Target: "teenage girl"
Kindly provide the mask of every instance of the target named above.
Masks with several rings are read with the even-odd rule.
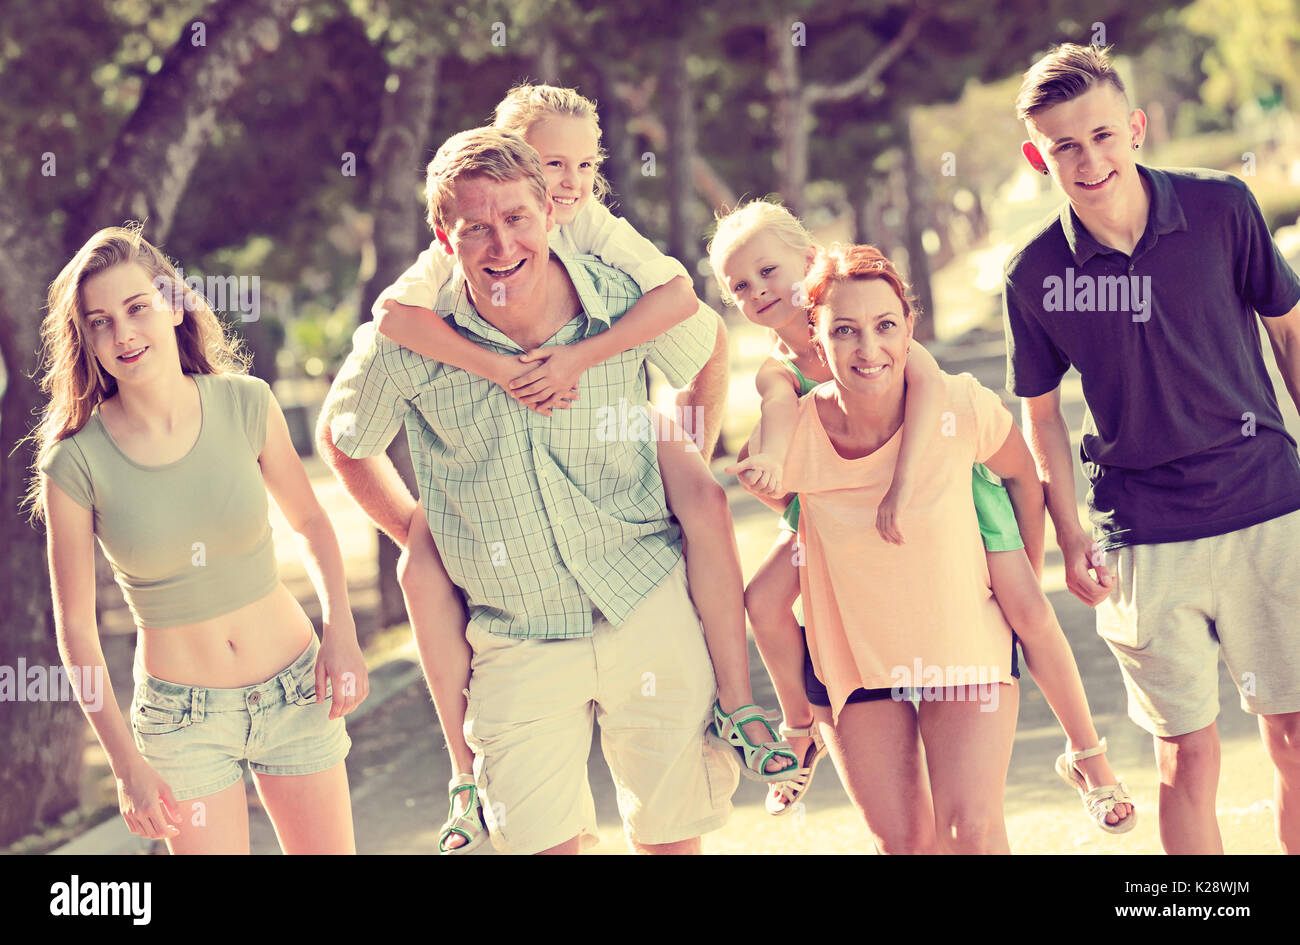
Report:
[[[116,777],[121,813],[133,833],[166,841],[171,853],[248,853],[249,839],[242,761],[247,760],[284,853],[354,853],[355,849],[345,758],[351,745],[342,717],[367,697],[368,680],[349,605],[338,542],[291,443],[285,418],[265,382],[242,373],[244,364],[204,299],[184,286],[170,262],[134,229],[112,227],[93,235],[51,284],[45,321],[43,390],[50,397],[37,432],[37,468],[28,499],[45,522],[58,645],[65,667],[106,673],[95,616],[94,541],[97,537],[139,627],[129,724],[124,722],[109,685],[102,711],[95,711],[79,696]],[[268,490],[302,542],[304,562],[323,605],[322,638],[279,577],[268,515]]]

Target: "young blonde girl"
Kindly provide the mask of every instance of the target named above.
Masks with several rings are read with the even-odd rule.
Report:
[[[166,841],[172,853],[248,853],[249,835],[241,760],[247,760],[285,853],[355,853],[345,760],[350,744],[342,717],[365,698],[369,686],[348,602],[339,545],[291,443],[285,419],[265,382],[244,374],[245,365],[202,296],[184,288],[174,267],[134,229],[112,227],[95,234],[53,281],[45,320],[42,387],[50,399],[36,431],[38,471],[27,497],[46,525],[56,633],[65,666],[106,675],[95,615],[94,542],[98,537],[139,627],[130,722],[125,724],[109,684],[102,707],[81,703],[115,773],[122,816],[133,833]],[[303,543],[305,563],[322,602],[323,634],[318,646],[311,622],[279,577],[268,517],[268,490]]]
[[[524,405],[548,416],[580,396],[577,387],[582,372],[608,358],[652,339],[688,318],[699,306],[684,267],[660,253],[623,219],[615,218],[597,199],[605,189],[597,170],[602,157],[595,105],[572,89],[526,85],[514,89],[497,105],[494,126],[521,135],[540,155],[559,227],[552,231],[552,242],[572,253],[589,252],[632,275],[645,294],[613,327],[575,344],[537,348],[517,357],[495,353],[463,337],[431,311],[438,290],[452,274],[452,261],[436,242],[374,305],[377,330],[413,351],[495,381]],[[706,418],[706,430],[694,430],[698,445],[667,418],[657,414],[660,464],[668,506],[681,524],[688,577],[718,681],[713,734],[738,752],[742,773],[754,780],[775,781],[796,761],[772,727],[776,715],[754,705],[749,679],[741,567],[726,497],[699,454],[710,455],[719,418]],[[421,508],[417,507],[399,566],[399,578],[453,764],[452,807],[439,844],[441,853],[466,852],[484,840],[472,774],[473,755],[462,735],[471,653],[465,638],[466,615],[462,599],[443,568]]]
[[[825,750],[812,722],[828,720],[808,699],[819,684],[808,668],[803,630],[792,608],[799,594],[798,495],[786,500],[782,486],[782,469],[801,396],[832,377],[827,364],[818,357],[810,336],[803,281],[817,253],[811,237],[798,219],[778,204],[754,200],[720,219],[709,249],[710,262],[725,294],[749,321],[768,329],[777,337],[774,352],[760,367],[755,381],[762,400],[760,424],[738,463],[727,469],[761,500],[783,513],[781,534],[745,590],[746,607],[758,647],[774,683],[785,719],[780,729],[802,761],[794,777],[774,787],[765,804],[770,814],[784,815],[807,790]],[[1024,550],[1005,491],[977,465],[972,482],[994,595],[1023,648],[1026,663],[1069,738],[1067,753],[1057,760],[1057,772],[1079,790],[1090,816],[1106,832],[1127,832],[1136,822],[1130,799],[1104,757],[1105,744],[1096,733],[1073,655],[1040,584],[1042,548]],[[904,375],[907,387],[904,429],[895,476],[878,509],[876,527],[885,541],[904,543],[902,526],[926,438],[906,431],[940,429],[941,378],[934,358],[913,340]]]

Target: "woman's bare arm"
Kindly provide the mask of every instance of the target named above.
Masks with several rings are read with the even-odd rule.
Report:
[[[115,698],[101,646],[95,612],[95,578],[93,513],[76,502],[47,476],[43,479],[47,545],[57,644],[62,661],[87,719],[104,749],[114,776],[121,778],[133,763],[142,760]]]
[[[330,718],[344,717],[366,698],[369,690],[368,675],[349,604],[341,552],[334,528],[316,496],[293,444],[281,409],[272,395],[268,408],[266,441],[258,459],[267,488],[296,535],[302,561],[320,601],[322,609],[322,643],[316,666],[317,703],[326,698],[326,681],[332,683]]]

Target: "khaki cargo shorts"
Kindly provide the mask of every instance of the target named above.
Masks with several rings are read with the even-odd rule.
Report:
[[[602,751],[614,780],[619,809],[628,838],[643,844],[659,844],[694,838],[727,822],[739,774],[735,760],[703,741],[715,696],[715,678],[698,617],[688,594],[683,561],[619,628],[598,617],[591,637],[554,640],[514,639],[493,635],[471,624],[467,635],[474,652],[465,727],[466,740],[476,754],[475,775],[493,845],[502,852],[533,854],[579,836],[586,847],[597,840],[596,812],[587,772],[593,720],[600,722]]]

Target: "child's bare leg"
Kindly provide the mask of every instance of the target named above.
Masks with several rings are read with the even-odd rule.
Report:
[[[745,605],[760,654],[772,680],[786,724],[794,728],[807,727],[814,719],[814,708],[807,699],[803,671],[805,641],[791,608],[799,593],[799,577],[795,561],[797,534],[784,529],[745,590]],[[797,758],[805,760],[813,739],[808,736],[788,738]]]
[[[1099,745],[1100,739],[1094,725],[1077,665],[1067,640],[1023,550],[986,553],[994,595],[1021,643],[1027,667],[1068,737],[1073,752]],[[1116,783],[1117,779],[1104,753],[1076,762],[1089,788]],[[1117,804],[1105,821],[1112,825],[1130,816],[1131,804]]]
[[[399,563],[398,574],[420,660],[445,736],[454,774],[472,773],[474,756],[463,735],[466,706],[464,691],[468,688],[472,653],[466,638],[467,615],[461,595],[446,573],[424,517],[419,515],[411,526],[406,554]],[[466,841],[459,834],[452,834],[445,844],[450,848],[461,846]],[[468,791],[457,794],[457,812],[462,813],[468,801]]]
[[[697,449],[673,421],[656,412],[659,436],[658,455],[668,506],[681,526],[689,587],[700,618],[717,682],[718,700],[724,713],[754,702],[750,681],[744,607],[743,578],[734,529],[724,489],[715,480]],[[741,726],[751,743],[762,744],[771,740],[767,729],[757,721]],[[768,773],[782,770],[792,764],[789,758],[773,757],[764,766]]]

